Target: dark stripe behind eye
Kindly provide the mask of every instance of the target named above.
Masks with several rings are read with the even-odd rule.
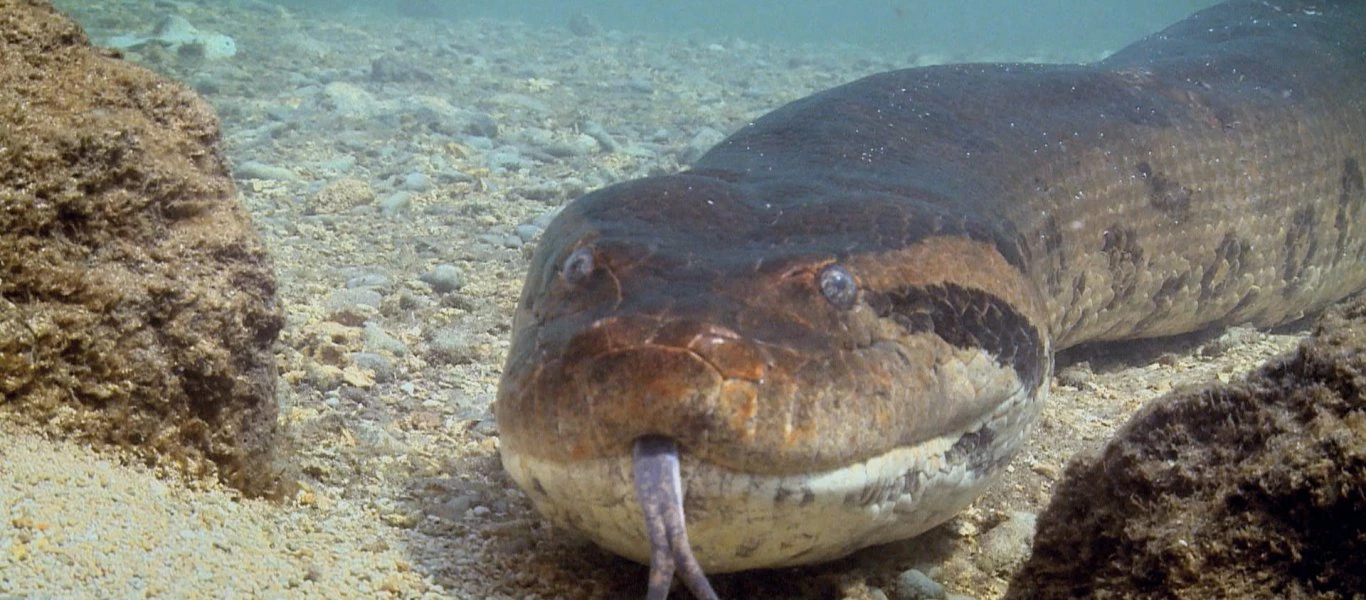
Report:
[[[955,347],[964,348],[980,347],[995,356],[999,364],[1013,368],[1025,386],[1032,388],[1041,383],[1044,371],[1044,347],[1040,332],[1019,312],[999,298],[982,291],[949,284],[912,287],[885,293],[873,305],[881,317],[894,319],[910,333],[933,333]]]

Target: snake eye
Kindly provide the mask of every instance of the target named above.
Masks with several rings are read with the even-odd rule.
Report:
[[[840,309],[848,309],[852,306],[857,296],[857,284],[853,276],[843,267],[837,264],[832,264],[822,269],[817,276],[817,282],[822,293],[831,304]]]
[[[561,268],[561,274],[568,283],[577,284],[586,280],[595,271],[595,263],[592,249],[588,247],[580,247],[572,252],[564,261]]]

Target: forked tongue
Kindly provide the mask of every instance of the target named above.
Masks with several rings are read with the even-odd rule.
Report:
[[[633,448],[633,473],[637,499],[641,506],[651,547],[651,559],[647,600],[662,600],[667,598],[676,568],[685,586],[700,600],[716,600],[717,596],[692,553],[687,537],[677,445],[672,439],[660,436],[645,436],[635,440]]]

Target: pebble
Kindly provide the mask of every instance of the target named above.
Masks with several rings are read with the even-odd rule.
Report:
[[[899,574],[896,579],[891,598],[898,600],[937,600],[946,598],[946,590],[941,584],[935,581],[918,569],[909,569]]]
[[[554,140],[555,136],[553,132],[545,128],[530,126],[517,131],[514,135],[510,136],[511,141],[527,146],[544,146],[550,143]]]
[[[497,436],[498,433],[496,421],[491,418],[478,421],[474,427],[470,429],[471,432],[484,437],[492,437]]]
[[[644,94],[652,94],[654,90],[652,82],[643,77],[637,76],[627,80],[625,87],[627,90]]]
[[[392,361],[380,354],[371,352],[357,352],[350,355],[352,362],[358,367],[369,370],[374,374],[374,378],[376,382],[384,382],[391,381],[394,377],[396,369]]]
[[[581,124],[580,131],[596,140],[600,148],[605,152],[615,152],[620,147],[616,141],[606,130],[603,126],[594,121],[586,121]]]
[[[377,454],[386,454],[395,455],[403,453],[408,447],[382,425],[370,421],[360,420],[355,422],[351,430],[360,443],[370,447],[369,449]]]
[[[494,247],[501,247],[515,249],[521,248],[524,244],[523,240],[516,235],[496,232],[491,232],[476,236],[479,241]]]
[[[441,169],[437,173],[437,179],[443,183],[448,183],[471,182],[475,180],[474,177],[453,167],[446,167]]]
[[[376,195],[369,183],[363,180],[347,177],[324,185],[306,199],[305,210],[307,214],[334,214],[347,212],[354,208],[372,203]]]
[[[1013,511],[1007,519],[983,534],[979,537],[980,551],[975,561],[979,569],[988,574],[997,575],[1012,571],[1021,566],[1030,554],[1035,533],[1037,518],[1035,513],[1024,511]]]
[[[484,151],[492,150],[496,145],[492,138],[487,136],[473,135],[462,138],[461,143],[472,149]]]
[[[556,111],[545,102],[530,95],[519,93],[496,93],[486,99],[493,104],[500,105],[515,112],[529,113],[524,115],[537,119],[554,115]]]
[[[323,303],[328,320],[350,326],[359,326],[377,314],[377,310],[382,300],[381,293],[370,288],[353,288],[334,291]]]
[[[381,82],[430,81],[436,79],[430,71],[415,64],[399,55],[387,54],[373,59],[370,66],[369,76],[372,81]]]
[[[472,135],[488,139],[498,138],[499,128],[497,121],[492,116],[487,113],[479,112],[468,114],[466,124],[462,132]]]
[[[450,136],[456,136],[466,131],[471,117],[468,111],[457,108],[442,98],[428,95],[416,95],[402,97],[398,102],[397,112],[401,113],[428,129]]]
[[[305,364],[305,376],[310,385],[320,390],[326,391],[332,390],[340,385],[342,381],[342,370],[334,366],[310,362]]]
[[[338,147],[343,148],[349,151],[359,153],[373,154],[373,150],[370,139],[364,132],[356,131],[341,131],[332,136],[332,140]]]
[[[693,162],[708,150],[720,142],[725,139],[725,135],[720,131],[710,127],[702,127],[692,138],[685,147],[680,155],[680,160],[689,163]]]
[[[588,190],[588,185],[582,180],[576,177],[567,177],[559,181],[559,186],[564,198],[575,198],[584,195]]]
[[[1262,339],[1262,333],[1255,328],[1247,327],[1232,327],[1217,338],[1201,347],[1199,351],[1201,356],[1211,358],[1222,356],[1228,352],[1240,346],[1252,344]]]
[[[293,117],[297,110],[294,106],[283,104],[274,104],[266,107],[265,112],[270,119],[277,121],[288,121]]]
[[[275,166],[252,160],[248,160],[236,166],[234,172],[238,179],[256,179],[289,182],[297,182],[302,180],[291,170],[281,167]]]
[[[392,218],[405,211],[411,206],[411,202],[414,194],[411,191],[401,190],[389,194],[379,201],[378,206],[382,216]]]
[[[458,522],[464,519],[467,511],[478,497],[470,494],[465,494],[454,497],[447,501],[437,505],[431,510],[430,514],[437,517],[450,522]]]
[[[345,173],[351,171],[354,167],[357,161],[355,156],[347,154],[322,163],[318,166],[323,170],[338,173]]]
[[[365,273],[347,279],[344,285],[347,289],[362,288],[370,288],[382,290],[386,290],[392,287],[392,280],[387,276],[380,273]]]
[[[426,174],[419,172],[411,172],[404,176],[400,185],[403,189],[419,193],[429,191],[432,187],[432,181]]]
[[[362,120],[367,119],[375,113],[379,105],[378,101],[367,91],[353,84],[340,81],[335,81],[325,85],[322,89],[318,102],[323,109],[341,116],[355,118]]]
[[[401,309],[410,311],[415,310],[420,310],[428,307],[433,304],[432,300],[428,295],[415,293],[412,290],[399,290],[398,297],[398,304]]]
[[[265,123],[255,128],[245,128],[234,133],[227,134],[229,140],[240,140],[240,142],[232,142],[242,144],[244,150],[249,148],[259,152],[263,147],[267,147],[280,137],[288,132],[290,126],[284,122],[274,121]]]
[[[559,213],[562,208],[558,207],[541,214],[531,220],[529,224],[542,230],[546,229],[549,225]]]
[[[518,171],[532,166],[532,162],[525,158],[517,148],[510,146],[504,146],[491,151],[485,155],[484,160],[487,167],[495,170]]]
[[[364,341],[364,347],[370,352],[384,352],[396,356],[406,356],[411,352],[406,344],[391,335],[379,325],[366,323],[363,331]]]
[[[588,155],[597,151],[602,147],[598,140],[584,133],[580,133],[571,140],[563,142],[552,142],[544,145],[544,151],[553,157],[560,158]]]
[[[565,196],[561,187],[552,182],[544,182],[535,185],[519,188],[516,192],[524,198],[531,200],[536,200],[546,202],[552,202]]]
[[[456,291],[465,285],[466,279],[463,271],[454,265],[446,264],[441,264],[420,276],[421,281],[426,283],[437,293],[446,293]]]
[[[451,365],[467,364],[475,362],[478,358],[478,354],[471,339],[469,332],[454,328],[444,328],[433,332],[429,341],[429,359],[433,362]]]
[[[325,301],[324,306],[329,309],[345,308],[349,306],[360,305],[378,308],[382,300],[381,293],[370,288],[351,288],[336,291]]]
[[[528,146],[520,149],[523,155],[527,158],[533,161],[545,163],[550,163],[555,161],[559,157],[552,155],[540,147]]]
[[[543,231],[543,228],[530,224],[523,224],[515,227],[514,230],[515,234],[524,242],[530,242],[537,238]]]
[[[1059,385],[1071,387],[1081,390],[1087,389],[1093,380],[1094,375],[1089,362],[1083,361],[1066,366],[1057,373],[1056,378]]]

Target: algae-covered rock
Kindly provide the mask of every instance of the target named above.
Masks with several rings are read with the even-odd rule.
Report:
[[[219,128],[210,108],[187,87],[93,50],[82,30],[41,1],[0,0],[0,394],[0,416],[36,430],[129,448],[153,463],[177,466],[192,474],[219,478],[249,494],[278,495],[290,487],[272,463],[277,414],[272,344],[283,323],[269,257],[235,196],[224,157],[219,150]]]
[[[1039,518],[1032,558],[1013,580],[1009,598],[1354,598],[1366,590],[1366,298],[1328,313],[1295,354],[1273,361],[1238,384],[1170,395],[1143,408],[1098,455],[1071,464],[1049,507]]]

